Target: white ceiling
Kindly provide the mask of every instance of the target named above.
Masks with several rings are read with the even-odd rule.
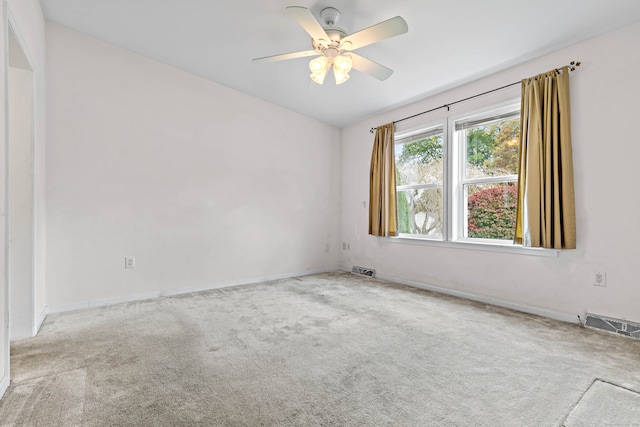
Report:
[[[40,0],[47,19],[213,81],[342,128],[363,119],[530,59],[640,20],[640,0],[403,0],[395,2],[384,0]],[[308,7],[317,17],[322,8],[329,6],[339,9],[342,15],[339,25],[350,34],[397,15],[402,16],[408,23],[409,33],[357,50],[359,54],[396,70],[388,80],[381,82],[354,70],[346,84],[336,86],[330,74],[322,87],[309,79],[308,58],[265,64],[252,64],[252,58],[311,49],[310,37],[284,10],[291,5]]]

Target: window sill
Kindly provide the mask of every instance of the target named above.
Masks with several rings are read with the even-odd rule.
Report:
[[[528,248],[518,245],[514,245],[510,243],[501,243],[474,241],[442,241],[416,237],[401,236],[399,237],[380,237],[381,240],[389,243],[433,246],[449,248],[507,253],[546,257],[558,257],[560,250],[555,249],[533,248]]]

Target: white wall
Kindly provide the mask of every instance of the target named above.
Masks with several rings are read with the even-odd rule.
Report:
[[[340,133],[338,129],[54,24],[47,24],[48,62],[47,241],[47,302],[53,311],[164,292],[187,290],[339,268],[340,190]],[[135,256],[136,268],[124,270],[124,256]]]
[[[33,114],[33,71],[13,67],[10,59],[8,73],[8,128],[9,132],[8,147],[8,219],[8,262],[10,293],[9,303],[10,311],[10,337],[12,341],[33,336],[36,319],[34,311],[34,185]]]
[[[0,33],[0,73],[1,79],[0,92],[3,101],[0,105],[0,131],[3,136],[5,150],[7,146],[6,120],[7,116],[7,52],[5,46],[10,22],[24,49],[24,53],[30,60],[34,75],[34,183],[35,188],[34,207],[35,226],[34,249],[35,253],[34,266],[34,316],[38,321],[43,318],[45,307],[45,297],[44,255],[45,243],[44,203],[44,183],[45,109],[45,68],[45,59],[44,20],[38,0],[9,0],[4,3],[1,20],[3,29]],[[3,331],[0,344],[0,396],[3,394],[9,382],[9,359],[8,322],[9,306],[6,294],[8,290],[5,246],[0,244],[0,318],[4,320],[1,325]],[[7,160],[6,154],[0,164],[0,211],[3,219],[0,223],[0,237],[5,241],[7,208],[5,204],[5,184]],[[36,320],[33,326],[39,325]]]
[[[437,287],[537,312],[547,311],[558,318],[575,319],[586,311],[640,322],[640,247],[636,240],[640,235],[638,216],[640,207],[635,176],[640,155],[640,145],[634,129],[639,111],[637,101],[640,94],[640,81],[637,76],[640,65],[640,24],[636,24],[433,97],[343,129],[342,136],[342,223],[343,241],[350,243],[351,251],[343,251],[341,262],[344,269],[356,265],[376,268],[378,275]],[[367,235],[367,211],[369,164],[373,139],[370,128],[532,76],[563,65],[574,59],[584,63],[571,77],[572,125],[576,195],[578,246],[576,250],[565,251],[555,258],[394,243]],[[519,86],[451,107],[451,114],[461,113],[519,95]],[[444,112],[440,111],[398,124],[398,131],[427,122]],[[592,270],[607,271],[606,288],[592,286]]]

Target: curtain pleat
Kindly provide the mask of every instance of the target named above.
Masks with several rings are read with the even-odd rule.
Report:
[[[529,247],[537,247],[561,249],[572,249],[576,247],[576,233],[570,113],[570,104],[568,66],[559,71],[554,70],[522,81],[520,153],[515,241]]]
[[[390,123],[377,128],[372,152],[370,172],[369,232],[369,234],[376,236],[397,236],[397,225],[396,176],[394,146],[394,124]]]

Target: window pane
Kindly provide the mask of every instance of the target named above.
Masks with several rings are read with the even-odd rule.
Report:
[[[427,189],[415,189],[398,191],[397,196],[398,222],[399,232],[402,233],[427,235],[435,237],[442,237],[443,215],[443,203],[442,188],[429,188]]]
[[[509,240],[514,239],[517,196],[517,186],[515,182],[478,185],[465,185],[466,198],[468,211],[465,237]]]
[[[395,146],[397,177],[397,185],[433,184],[442,182],[443,178],[443,140],[442,133],[439,134],[398,145]]]
[[[519,150],[520,120],[516,119],[505,119],[485,124],[480,124],[465,130],[466,142],[466,164],[465,175],[466,179],[471,179],[492,176],[517,175]]]

